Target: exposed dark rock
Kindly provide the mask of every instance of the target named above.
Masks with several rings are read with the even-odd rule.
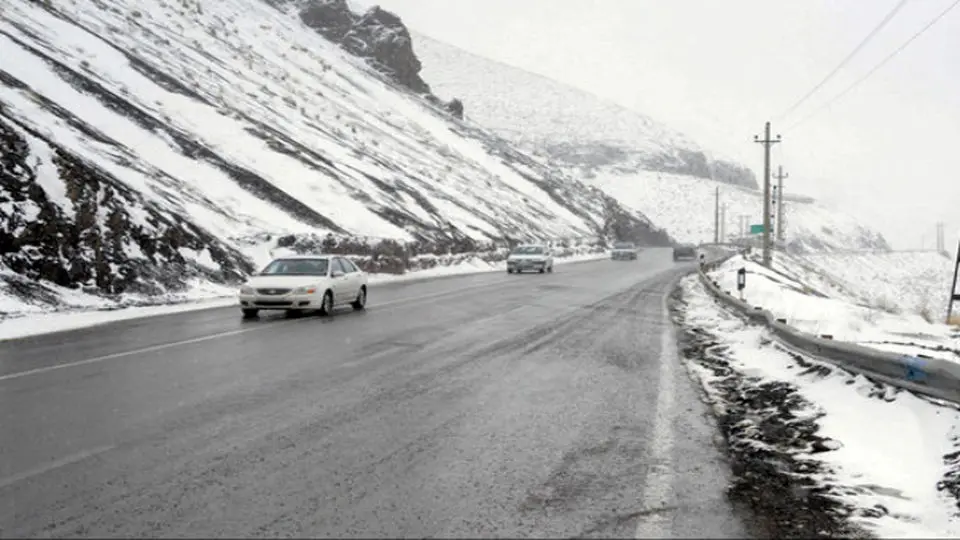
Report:
[[[455,117],[462,120],[464,116],[464,105],[460,99],[455,98],[445,104],[445,108]]]
[[[463,119],[464,109],[462,101],[456,98],[445,104],[432,94],[429,86],[420,75],[422,65],[414,50],[412,36],[399,16],[378,6],[373,6],[364,13],[358,14],[351,11],[346,0],[308,0],[301,6],[300,19],[327,39],[337,44],[349,53],[364,59],[373,67],[400,85],[422,96],[430,102],[441,107],[455,117]],[[266,0],[273,5],[283,3],[278,0]]]
[[[161,294],[182,289],[191,278],[199,278],[219,283],[236,282],[253,269],[243,255],[183,218],[146,202],[143,197],[95,165],[64,150],[55,143],[7,118],[0,107],[0,206],[10,202],[11,213],[0,213],[0,263],[26,278],[107,295],[126,293]],[[216,268],[208,268],[184,256],[180,249],[208,252]],[[69,207],[55,203],[46,189],[60,181]],[[55,170],[56,178],[46,177],[43,183],[38,182],[39,167],[47,166],[46,175]],[[34,145],[49,146],[49,155],[38,154]],[[27,137],[35,138],[32,146]]]
[[[422,66],[413,49],[412,37],[400,18],[396,15],[377,6],[372,7],[364,14],[356,14],[351,11],[345,0],[310,0],[302,9],[300,15],[304,23],[349,52],[367,60],[376,68],[403,86],[419,94],[430,94],[430,86],[419,76]]]

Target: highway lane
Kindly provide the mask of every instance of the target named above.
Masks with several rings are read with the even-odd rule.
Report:
[[[663,300],[674,278],[690,265],[674,265],[667,250],[648,250],[635,262],[601,261],[561,266],[551,275],[486,274],[376,287],[367,312],[342,311],[330,318],[240,320],[236,309],[203,311],[133,321],[0,344],[0,431],[0,536],[586,536],[609,537],[658,536],[743,537],[744,530],[722,495],[727,475],[702,404],[678,361]]]

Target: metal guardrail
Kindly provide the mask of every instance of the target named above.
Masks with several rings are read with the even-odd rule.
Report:
[[[909,356],[837,341],[802,332],[786,324],[785,319],[778,319],[770,312],[759,306],[753,306],[738,299],[711,280],[707,273],[735,255],[728,255],[704,265],[698,272],[700,280],[719,302],[744,315],[752,322],[765,325],[784,348],[795,353],[805,354],[874,380],[917,393],[960,404],[960,363],[926,356]]]

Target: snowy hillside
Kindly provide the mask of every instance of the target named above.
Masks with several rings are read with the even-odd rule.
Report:
[[[954,268],[953,260],[932,252],[921,252],[812,254],[801,261],[805,268],[834,278],[865,303],[898,312],[920,314],[936,322],[944,322]]]
[[[933,356],[960,362],[960,334],[957,329],[944,324],[945,297],[941,308],[937,304],[945,294],[952,275],[946,277],[942,271],[946,259],[936,254],[910,253],[891,253],[871,255],[820,255],[809,258],[778,254],[774,259],[773,269],[769,270],[758,263],[756,253],[747,260],[737,255],[710,274],[726,291],[736,291],[737,270],[745,267],[748,273],[744,297],[751,305],[760,306],[787,320],[788,324],[808,333],[832,335],[834,339],[907,354]]]
[[[710,154],[689,139],[643,115],[555,81],[475,55],[414,32],[415,47],[433,91],[444,98],[462,97],[467,118],[475,119],[579,179],[601,188],[627,206],[642,212],[680,241],[713,241],[714,227],[714,194],[717,186],[723,191],[722,202],[729,203],[727,232],[737,234],[740,214],[760,219],[762,212],[756,177],[745,165],[709,158]],[[788,206],[788,238],[796,247],[807,249],[887,249],[884,238],[853,218],[821,206],[798,194],[792,194]]]
[[[192,287],[231,282],[261,263],[271,247],[334,234],[322,247],[376,256],[371,245],[388,245],[391,256],[407,258],[418,253],[465,253],[505,240],[589,238],[626,229],[652,243],[668,243],[666,235],[600,191],[561,176],[483,129],[462,123],[320,36],[293,10],[280,10],[261,0],[75,0],[39,2],[12,0],[0,12],[0,140],[3,151],[0,192],[0,279],[7,293],[52,303],[61,289],[35,290],[38,282],[103,294],[137,293],[151,295]]]
[[[601,167],[611,167],[622,171],[655,170],[715,179],[748,187],[757,187],[755,175],[748,168],[730,161],[713,159],[708,152],[684,135],[646,116],[590,94],[541,76],[475,55],[455,47],[413,32],[415,49],[422,62],[424,75],[436,92],[444,97],[456,97],[463,100],[467,117],[493,130],[523,147],[584,174]]]

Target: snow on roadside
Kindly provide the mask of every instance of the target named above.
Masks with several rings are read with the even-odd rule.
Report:
[[[755,509],[762,536],[837,536],[865,531],[879,537],[948,538],[960,536],[955,468],[960,410],[849,374],[833,366],[811,361],[780,349],[761,326],[753,326],[718,305],[694,275],[682,280],[677,310],[682,332],[681,343],[688,368],[704,387],[728,439],[733,467],[738,476],[730,493]]]
[[[221,287],[211,290],[211,284],[206,283],[176,297],[169,304],[142,306],[118,305],[102,298],[67,289],[69,296],[63,293],[64,297],[70,299],[69,311],[45,311],[37,306],[25,303],[5,292],[4,282],[0,279],[0,341],[95,326],[112,322],[200,310],[228,307],[236,304],[232,288]],[[373,285],[395,282],[404,282],[475,273],[505,271],[505,262],[488,263],[478,258],[460,264],[444,266],[401,274],[369,274],[369,283]],[[555,260],[556,264],[567,264],[608,258],[608,254],[604,252],[576,255]],[[9,318],[1,318],[6,313]]]
[[[922,355],[960,362],[960,333],[946,325],[927,322],[920,314],[904,312],[891,306],[874,306],[858,303],[858,296],[839,280],[832,278],[821,270],[812,270],[778,254],[772,271],[751,259],[737,255],[709,274],[722,289],[737,294],[737,270],[745,267],[747,272],[744,298],[750,305],[762,307],[801,331],[818,335],[831,335],[835,339],[905,354]],[[861,287],[868,290],[873,285],[864,282]]]

